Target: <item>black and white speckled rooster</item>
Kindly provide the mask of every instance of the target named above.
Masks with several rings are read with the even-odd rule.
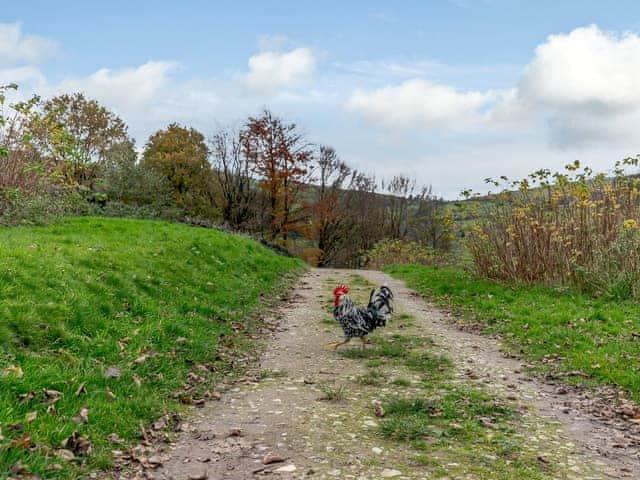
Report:
[[[377,328],[385,326],[387,321],[390,320],[393,310],[393,294],[387,286],[381,286],[380,288],[372,290],[367,308],[358,308],[353,302],[348,295],[349,290],[347,286],[343,285],[339,285],[334,290],[334,318],[342,327],[345,337],[344,341],[331,343],[325,346],[326,349],[335,350],[340,346],[346,344],[353,338],[360,338],[362,342],[362,348],[365,349],[365,342],[364,337]]]

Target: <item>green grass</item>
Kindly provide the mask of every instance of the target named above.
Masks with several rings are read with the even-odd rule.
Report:
[[[613,384],[625,389],[635,401],[640,401],[640,365],[637,361],[640,356],[640,305],[630,301],[615,301],[593,298],[585,294],[542,287],[504,285],[481,279],[461,270],[410,265],[388,267],[390,274],[407,282],[408,286],[439,304],[460,313],[467,321],[480,324],[490,333],[499,333],[513,351],[538,362],[539,369],[556,373],[581,372],[588,376],[587,381],[581,376],[569,376],[567,381],[584,382],[592,385]]]
[[[383,416],[379,419],[378,434],[390,442],[407,443],[413,453],[413,464],[425,467],[434,478],[462,478],[472,474],[474,478],[509,480],[517,478],[530,480],[554,477],[552,472],[547,472],[537,459],[536,451],[525,448],[525,433],[517,429],[519,415],[510,405],[480,387],[461,383],[454,378],[453,364],[449,358],[431,351],[432,343],[428,337],[395,333],[381,337],[374,337],[372,346],[363,351],[358,348],[342,350],[342,356],[353,359],[361,359],[368,368],[366,372],[355,379],[361,388],[372,389],[378,397],[380,390],[395,392],[382,399]],[[422,380],[413,387],[411,381],[401,377],[391,378],[390,368],[405,373],[418,372]],[[383,388],[391,385],[402,388]]]
[[[140,424],[147,424],[168,412],[179,410],[181,402],[200,397],[204,391],[213,389],[215,380],[233,369],[238,352],[245,352],[249,344],[248,334],[257,321],[251,317],[264,300],[278,299],[285,294],[284,287],[302,267],[299,261],[281,257],[254,242],[217,231],[158,222],[96,218],[68,219],[47,227],[0,228],[0,472],[8,472],[18,459],[44,478],[79,478],[90,469],[109,467],[111,449],[122,448],[106,439],[113,432],[128,442],[140,442]],[[92,443],[93,451],[86,459],[86,467],[80,466],[84,457],[68,463],[54,458],[53,450],[76,430]],[[48,412],[43,389],[53,389],[62,393],[53,410]],[[83,406],[89,410],[89,422],[77,425],[73,420]],[[104,378],[107,367],[117,367],[119,378]],[[30,436],[32,448],[17,447],[17,440]],[[183,384],[191,372],[192,391],[184,391]],[[46,471],[54,463],[63,464],[62,472]],[[30,412],[38,412],[32,423],[25,419]],[[84,384],[84,391],[77,396],[75,392]]]

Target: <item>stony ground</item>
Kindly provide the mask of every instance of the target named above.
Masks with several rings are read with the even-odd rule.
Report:
[[[640,478],[639,438],[633,430],[593,417],[579,393],[561,386],[543,383],[524,374],[525,364],[502,354],[498,341],[458,330],[447,317],[398,282],[379,272],[332,270],[312,270],[301,281],[288,304],[282,309],[279,326],[267,343],[259,365],[239,382],[223,387],[221,398],[195,411],[173,443],[162,446],[155,456],[163,466],[136,474],[159,479],[248,479],[269,476],[278,478],[425,479],[430,478],[473,479],[513,478],[515,457],[521,460],[529,478],[587,479]],[[362,277],[374,284],[387,283],[396,295],[396,314],[390,326],[373,334],[374,340],[416,338],[415,344],[435,355],[446,355],[451,361],[451,376],[447,381],[457,387],[482,389],[498,401],[512,406],[518,417],[509,421],[509,441],[515,442],[517,452],[500,459],[482,444],[505,430],[487,421],[487,435],[457,445],[446,439],[428,446],[382,436],[381,424],[387,420],[379,406],[392,395],[424,395],[425,374],[388,358],[376,361],[324,350],[323,345],[341,338],[339,327],[330,320],[331,289],[338,283],[355,284],[363,297],[369,287]]]

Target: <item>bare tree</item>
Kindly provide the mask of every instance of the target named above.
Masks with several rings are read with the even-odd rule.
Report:
[[[415,190],[416,184],[415,180],[403,175],[396,175],[386,185],[383,181],[382,187],[391,195],[388,198],[388,222],[389,234],[392,238],[403,239],[407,236],[408,224],[409,206]]]
[[[251,164],[243,148],[243,133],[237,129],[223,128],[217,131],[210,140],[210,146],[214,174],[217,181],[220,198],[216,200],[221,210],[224,223],[235,229],[246,228],[248,223],[255,215],[255,203],[257,196],[257,190],[253,188],[252,169]]]
[[[312,218],[313,228],[319,249],[322,253],[320,260],[320,266],[326,266],[331,265],[337,252],[343,232],[342,227],[347,220],[344,210],[344,205],[341,201],[342,192],[345,182],[351,173],[351,169],[341,161],[333,148],[321,145],[315,159],[318,185],[319,185],[317,201],[312,205]]]
[[[455,224],[452,214],[447,210],[445,201],[432,193],[432,188],[429,186],[422,189],[419,195],[414,198],[415,205],[414,210],[409,219],[410,236],[414,240],[438,250],[446,251],[450,249],[452,243]]]

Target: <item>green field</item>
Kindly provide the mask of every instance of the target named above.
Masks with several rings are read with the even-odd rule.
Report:
[[[572,373],[564,377],[570,382],[585,383],[592,386],[609,384],[618,386],[627,391],[634,400],[640,401],[640,305],[631,301],[617,301],[595,298],[577,292],[532,286],[508,286],[478,278],[462,270],[411,265],[388,267],[388,272],[395,277],[406,281],[408,287],[414,289],[436,303],[462,315],[467,322],[478,324],[488,332],[500,334],[513,352],[535,361],[539,370],[554,373]]]
[[[124,448],[107,437],[115,433],[127,443],[140,443],[141,424],[145,425],[214,389],[215,380],[232,368],[236,352],[246,351],[250,343],[245,333],[251,332],[257,321],[252,318],[262,302],[283,298],[288,284],[303,267],[300,261],[280,256],[250,240],[213,230],[159,222],[96,218],[67,219],[49,227],[0,228],[0,472],[7,472],[19,461],[44,478],[74,478],[91,469],[108,467],[112,450]],[[87,443],[69,444],[66,449],[74,451],[75,459],[61,459],[60,444],[75,432],[91,444],[92,452],[83,456]]]

